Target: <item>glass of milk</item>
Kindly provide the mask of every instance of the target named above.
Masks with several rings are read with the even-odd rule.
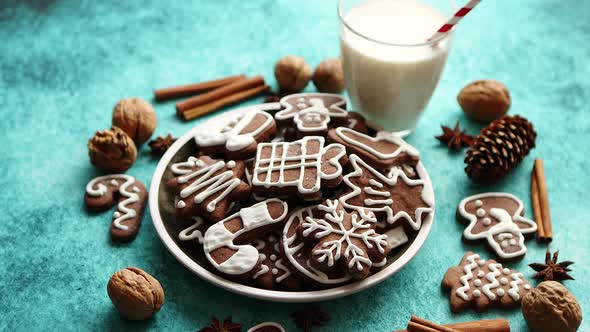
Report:
[[[340,42],[346,85],[353,109],[362,113],[371,125],[379,129],[397,132],[401,135],[406,135],[413,131],[419,118],[426,107],[443,71],[452,38],[452,31],[445,36],[432,40],[428,40],[445,22],[455,8],[451,0],[339,0],[338,10],[340,19]]]

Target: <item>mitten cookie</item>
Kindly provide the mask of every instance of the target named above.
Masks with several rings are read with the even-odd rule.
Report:
[[[237,277],[250,276],[260,271],[261,263],[259,252],[253,245],[238,243],[245,243],[277,226],[287,217],[288,208],[287,204],[278,199],[269,199],[247,208],[243,208],[238,212],[210,226],[203,237],[203,244],[205,255],[213,267],[218,271],[224,274]]]
[[[347,187],[347,193],[339,198],[344,208],[360,212],[364,210],[375,214],[379,220],[384,220],[391,226],[399,222],[404,221],[414,230],[419,230],[424,219],[434,210],[434,198],[430,183],[421,179],[409,179],[403,171],[395,168],[391,169],[388,177],[370,166],[354,153],[350,158],[353,171],[344,177],[344,182]]]
[[[513,195],[506,193],[484,193],[465,198],[460,203],[457,210],[457,216],[460,221],[464,221],[469,223],[463,234],[464,239],[469,241],[486,240],[488,245],[498,257],[499,260],[506,261],[522,258],[526,253],[526,247],[524,244],[524,234],[531,234],[535,232],[537,228],[536,224],[531,220],[523,217],[524,213],[524,209],[522,201]]]
[[[253,276],[255,284],[262,288],[274,290],[281,290],[295,291],[301,288],[301,282],[297,277],[292,274],[290,266],[283,257],[280,247],[280,238],[278,232],[271,232],[265,236],[254,239],[250,244],[258,250],[260,258],[261,264],[260,268]]]
[[[360,279],[367,277],[374,263],[381,264],[391,249],[386,235],[375,232],[376,222],[375,216],[371,213],[366,213],[362,210],[350,213],[346,212],[338,200],[326,200],[326,202],[317,206],[318,210],[324,213],[322,218],[316,218],[309,216],[300,224],[300,232],[303,237],[313,239],[316,243],[311,252],[311,265],[322,271],[328,271],[332,269],[338,264],[355,278]]]
[[[116,242],[127,242],[131,241],[135,238],[140,227],[147,201],[148,192],[143,184],[132,176],[122,174],[115,174],[111,175],[101,176],[90,181],[86,186],[85,201],[85,205],[90,209],[96,211],[103,211],[111,207],[117,202],[117,208],[113,214],[113,218],[110,229],[111,239]]]
[[[443,288],[450,291],[450,302],[452,311],[457,312],[461,311],[469,307],[473,307],[476,311],[481,312],[493,307],[509,308],[519,304],[523,296],[531,290],[531,286],[521,273],[517,271],[505,268],[500,264],[493,260],[483,261],[479,255],[467,251],[459,266],[449,268],[444,277],[442,284]]]
[[[346,147],[348,154],[353,153],[358,155],[368,164],[378,169],[385,169],[394,166],[408,165],[415,166],[419,160],[419,152],[414,148],[399,137],[387,132],[379,132],[375,138],[349,128],[344,127],[340,127],[335,129],[331,129],[328,134],[328,141],[341,144]]]
[[[273,116],[266,112],[259,110],[255,110],[240,115],[231,121],[219,132],[210,132],[204,131],[195,135],[195,142],[202,152],[206,154],[216,154],[223,151],[228,159],[243,159],[252,155],[256,152],[257,143],[267,141],[275,135],[276,131],[276,125]]]
[[[274,194],[279,195],[297,194],[306,200],[316,200],[321,199],[321,188],[338,186],[342,180],[342,166],[348,162],[344,146],[337,144],[324,145],[325,138],[317,136],[307,136],[295,142],[285,142],[263,143],[259,144],[253,171],[252,182],[253,191],[262,195]]]
[[[243,161],[232,161],[214,160],[207,156],[202,156],[198,158],[189,157],[187,161],[173,164],[171,168],[172,173],[177,177],[167,182],[167,186],[177,192],[179,197],[175,204],[176,210],[176,217],[180,219],[189,219],[194,216],[200,215],[212,223],[222,219],[226,216],[232,202],[248,196],[250,192],[250,186],[241,180],[245,166]]]
[[[280,111],[275,114],[275,118],[279,123],[286,124],[292,124],[299,133],[301,138],[303,136],[314,135],[325,136],[330,126],[335,126],[341,124],[346,124],[348,113],[345,109],[345,99],[341,96],[336,94],[318,93],[301,93],[286,96],[281,99],[281,105],[286,108]]]

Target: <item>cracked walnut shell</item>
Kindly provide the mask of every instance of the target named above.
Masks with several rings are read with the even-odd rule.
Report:
[[[89,155],[91,163],[104,172],[109,173],[121,173],[130,168],[136,159],[137,155],[137,150],[133,141],[124,131],[117,127],[113,127],[109,130],[102,130],[97,132],[88,142]]]
[[[131,137],[137,145],[140,145],[147,141],[152,135],[157,125],[157,116],[151,104],[139,98],[121,99],[114,107],[112,121],[113,125],[119,127]]]
[[[141,320],[149,318],[159,311],[164,302],[164,292],[159,282],[152,276],[141,269],[134,267],[129,267],[118,271],[113,274],[108,282],[107,289],[108,295],[115,306],[124,317],[131,320]]]
[[[522,309],[523,315],[530,329],[535,332],[552,332],[556,331],[565,332],[573,332],[577,330],[581,323],[582,319],[581,307],[575,297],[568,291],[566,287],[559,283],[554,281],[547,281],[541,283],[534,289],[523,297],[522,302]]]

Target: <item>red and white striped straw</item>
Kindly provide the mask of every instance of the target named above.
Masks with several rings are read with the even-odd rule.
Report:
[[[441,26],[435,34],[428,39],[429,41],[435,39],[439,38],[440,36],[445,35],[449,31],[465,16],[478,4],[482,1],[480,0],[470,0],[467,4],[457,11],[445,24]]]

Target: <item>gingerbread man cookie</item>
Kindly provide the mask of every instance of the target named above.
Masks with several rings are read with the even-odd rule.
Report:
[[[111,175],[101,176],[90,181],[86,186],[85,201],[85,205],[90,209],[96,211],[103,211],[111,207],[117,202],[117,208],[113,214],[113,218],[110,229],[111,239],[116,242],[127,242],[131,241],[135,238],[140,227],[147,201],[148,192],[143,184],[132,176],[122,174],[115,174]]]
[[[253,191],[261,195],[276,194],[282,195],[297,194],[306,200],[317,200],[321,198],[321,188],[338,186],[342,180],[342,166],[347,163],[347,159],[344,146],[337,144],[324,145],[325,138],[317,136],[308,136],[294,142],[285,142],[263,143],[259,144],[252,177],[252,183]]]
[[[301,136],[314,135],[324,136],[327,132],[329,127],[341,124],[346,124],[348,113],[345,109],[345,99],[341,96],[336,94],[320,93],[301,93],[299,94],[293,94],[282,98],[280,102],[285,109],[280,111],[275,114],[275,119],[281,123],[288,123],[292,122]]]
[[[283,257],[280,247],[280,238],[278,232],[271,232],[265,236],[254,239],[250,244],[254,246],[258,250],[260,258],[261,264],[260,268],[253,276],[255,284],[262,288],[274,290],[283,289],[281,290],[295,291],[302,287],[300,280],[292,274],[291,269]]]
[[[173,164],[171,168],[172,173],[177,177],[167,182],[167,186],[178,192],[178,199],[175,204],[177,219],[189,219],[199,214],[211,223],[222,219],[226,216],[232,202],[248,196],[250,192],[250,186],[241,180],[245,166],[243,161],[231,161],[215,160],[207,156],[189,157],[187,161]]]
[[[343,127],[338,128],[331,129],[328,134],[328,140],[335,143],[339,143],[345,146],[348,153],[353,153],[358,155],[368,164],[378,169],[383,169],[404,165],[415,166],[419,160],[419,152],[414,148],[402,139],[388,132],[379,132],[375,138],[349,128]]]
[[[218,271],[224,274],[238,277],[251,276],[260,271],[261,265],[260,254],[254,245],[240,243],[245,243],[280,223],[287,216],[288,208],[287,204],[278,199],[269,199],[243,209],[238,212],[214,224],[208,228],[203,238],[203,244],[205,255],[213,267]]]
[[[483,261],[479,255],[472,252],[467,252],[464,256],[459,266],[449,268],[444,277],[442,284],[443,288],[450,291],[450,302],[452,311],[457,312],[461,311],[469,307],[473,307],[476,311],[481,312],[493,307],[509,308],[519,304],[523,296],[531,290],[531,286],[521,273],[517,271],[505,268],[500,264],[493,260]]]
[[[371,213],[366,213],[362,210],[350,213],[346,212],[338,200],[326,200],[325,204],[320,204],[317,208],[324,213],[323,218],[316,218],[309,216],[300,224],[300,232],[303,237],[313,239],[316,243],[311,252],[311,264],[320,270],[327,271],[339,264],[356,279],[362,279],[368,275],[373,264],[383,262],[391,248],[388,243],[386,235],[375,232],[376,222],[375,216]]]
[[[353,171],[344,177],[344,181],[348,188],[348,192],[339,198],[342,204],[346,209],[354,210],[360,213],[363,210],[374,213],[378,219],[384,220],[390,225],[397,224],[398,220],[403,220],[414,230],[419,230],[425,217],[434,211],[434,198],[430,183],[421,179],[411,179],[400,169],[392,168],[388,177],[370,166],[358,156],[353,154],[350,158]]]
[[[219,132],[200,132],[195,137],[196,145],[201,148],[201,151],[206,154],[214,154],[223,151],[228,159],[243,159],[252,155],[256,152],[257,143],[267,141],[275,135],[276,131],[276,125],[273,116],[266,112],[261,110],[255,110],[240,115],[231,121]]]
[[[521,200],[511,194],[505,193],[484,193],[465,198],[460,203],[457,210],[457,216],[462,221],[466,221],[469,223],[463,234],[464,239],[469,241],[486,240],[488,245],[496,254],[499,260],[506,261],[522,258],[526,253],[525,239],[524,234],[533,234],[537,229],[535,222],[524,217],[524,206]]]

